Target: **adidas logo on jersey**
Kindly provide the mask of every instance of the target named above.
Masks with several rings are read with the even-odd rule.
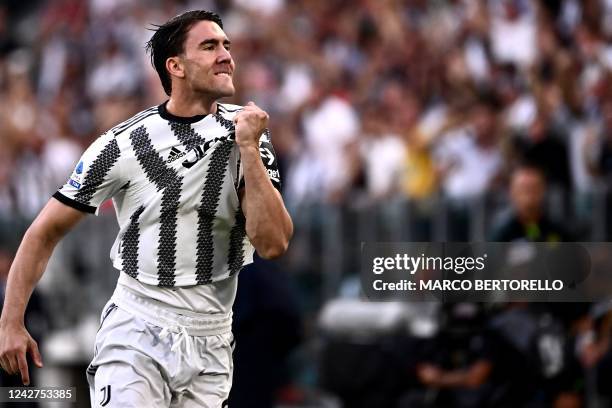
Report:
[[[175,147],[172,147],[172,148],[169,155],[167,161],[166,159],[166,163],[170,163],[184,156],[185,156],[186,153],[183,151],[181,151]]]

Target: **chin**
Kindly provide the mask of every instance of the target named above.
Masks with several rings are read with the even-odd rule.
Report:
[[[225,97],[232,97],[235,93],[235,89],[232,83],[228,84],[203,84],[199,86],[194,86],[193,89],[194,92],[201,95],[206,98],[211,98],[217,99]]]
[[[232,86],[226,86],[220,87],[214,90],[213,93],[215,93],[219,98],[226,97],[230,97],[234,95],[235,93],[235,89],[232,84]]]

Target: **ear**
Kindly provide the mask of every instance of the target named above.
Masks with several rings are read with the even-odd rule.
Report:
[[[180,57],[176,56],[175,57],[171,57],[166,60],[166,68],[168,72],[169,72],[171,76],[175,76],[181,78],[185,78],[184,66],[182,61]]]

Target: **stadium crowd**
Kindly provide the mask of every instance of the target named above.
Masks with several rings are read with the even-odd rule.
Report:
[[[11,257],[27,225],[71,172],[84,148],[102,132],[142,109],[161,103],[166,97],[143,49],[151,27],[186,9],[203,8],[217,11],[223,18],[237,65],[234,81],[238,93],[228,102],[243,104],[251,99],[270,113],[272,138],[279,159],[284,195],[297,225],[295,245],[280,268],[300,277],[297,296],[306,317],[301,353],[311,352],[316,312],[330,296],[309,295],[316,285],[302,275],[319,273],[308,250],[324,245],[299,231],[315,231],[328,221],[326,213],[307,212],[315,208],[339,210],[343,216],[400,200],[416,211],[409,236],[419,240],[489,238],[502,241],[519,239],[608,240],[612,237],[612,53],[612,1],[608,0],[298,0],[90,0],[16,1],[0,2],[0,181],[0,287]],[[599,305],[553,311],[511,304],[489,310],[452,308],[438,312],[441,328],[435,341],[395,345],[406,353],[422,350],[422,361],[405,362],[405,382],[389,393],[398,399],[379,405],[360,395],[366,387],[351,389],[348,406],[443,406],[503,406],[584,406],[589,395],[605,393],[602,384],[610,381],[609,310]],[[553,368],[554,376],[522,379],[537,388],[526,401],[488,399],[513,393],[491,386],[501,375],[496,366],[517,374],[535,364],[530,342],[544,330],[554,331],[563,342],[564,369]],[[511,218],[496,223],[487,215],[480,237],[469,225],[471,210],[510,207],[520,214],[522,194],[535,189],[547,190],[547,234],[532,228],[525,232]],[[88,277],[104,273],[106,251],[91,250],[73,267]],[[437,213],[431,210],[442,202],[448,209],[448,223],[442,236],[432,233]],[[51,329],[65,329],[79,320],[78,307],[72,316],[49,317]],[[78,294],[68,285],[62,301],[95,297],[105,299],[94,287]],[[504,345],[527,359],[521,368],[501,347],[491,347],[506,333]],[[463,337],[453,345],[461,351],[440,354],[459,331]],[[586,381],[584,373],[602,365],[599,381]],[[530,333],[521,337],[508,328],[514,323]],[[299,399],[294,390],[284,388],[284,400]],[[341,396],[346,389],[336,383],[326,385]],[[538,324],[546,316],[558,319],[544,327]],[[72,244],[65,254],[79,254],[79,245]],[[522,170],[525,176],[514,184],[511,176]],[[84,235],[95,242],[96,226]],[[318,384],[302,373],[299,381]],[[476,200],[485,200],[487,206],[474,207]],[[112,276],[104,285],[112,291]],[[100,299],[90,311],[101,309]],[[430,390],[442,390],[432,398]]]

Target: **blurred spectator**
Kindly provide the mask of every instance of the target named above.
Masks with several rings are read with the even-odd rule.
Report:
[[[436,150],[436,156],[440,165],[443,191],[449,198],[457,200],[464,200],[480,195],[491,189],[496,178],[501,169],[502,161],[497,120],[497,114],[495,104],[483,99],[474,104],[471,108],[469,114],[469,119],[466,125],[451,130],[443,136]]]
[[[568,408],[577,408],[582,406],[583,399],[577,387],[583,387],[575,382],[581,374],[574,363],[572,346],[567,342],[563,326],[552,316],[539,308],[533,308],[530,304],[518,302],[504,305],[498,310],[492,313],[487,329],[493,334],[497,352],[495,360],[495,373],[493,381],[496,389],[496,400],[491,406],[511,407],[516,406]]]
[[[424,388],[407,393],[399,402],[398,408],[416,407],[415,408],[452,406],[460,408],[492,406],[493,390],[490,381],[495,359],[492,340],[488,333],[480,328],[484,324],[482,308],[475,304],[465,303],[456,303],[445,308],[445,327],[429,344],[416,369],[417,379]]]
[[[517,347],[525,358],[538,364],[538,380],[539,403],[557,406],[578,407],[582,406],[584,388],[580,380],[582,373],[574,353],[576,336],[584,330],[584,323],[589,307],[588,303],[538,303],[532,304],[509,305],[507,312],[503,312],[493,320],[504,324],[508,317],[524,320],[529,318],[535,331],[532,339],[525,333],[519,335],[517,330],[502,330],[509,342],[515,345],[536,344],[534,349]],[[510,182],[510,190],[511,210],[494,229],[490,240],[500,242],[525,241],[540,242],[571,242],[573,238],[564,225],[550,217],[545,206],[546,201],[547,185],[545,174],[540,168],[529,165],[521,165],[513,171]]]
[[[529,126],[525,134],[519,135],[514,140],[515,153],[518,161],[537,164],[545,173],[547,184],[565,189],[569,188],[570,184],[569,161],[564,137],[554,134],[551,128],[551,121],[539,114],[537,114],[533,121]]]
[[[289,181],[295,189],[293,200],[307,200],[311,196],[315,201],[330,202],[338,202],[344,200],[346,194],[351,186],[354,173],[354,164],[356,157],[356,140],[359,129],[359,120],[355,110],[343,96],[331,94],[318,83],[313,90],[312,95],[306,106],[302,121],[304,132],[303,158],[296,163],[294,173]]]
[[[602,178],[604,183],[608,186],[612,186],[612,100],[606,100],[602,106],[603,121],[599,129],[592,129],[593,133],[588,136],[590,136],[589,145],[590,149],[584,152],[587,155],[592,173]]]
[[[92,98],[96,100],[101,100],[114,96],[124,96],[133,94],[138,90],[139,82],[137,65],[126,56],[120,49],[120,44],[113,39],[111,39],[102,51],[100,58],[100,63],[96,65],[92,72],[88,82],[88,90]]]
[[[425,120],[419,121],[422,113],[422,105],[414,93],[408,92],[405,96],[403,102],[398,110],[399,131],[403,138],[405,146],[404,161],[400,180],[403,193],[409,198],[418,200],[431,197],[437,190],[438,184],[436,169],[432,157],[432,148],[436,141],[436,135],[434,130],[426,129]]]
[[[612,327],[612,311],[610,302],[600,302],[593,307],[590,314],[590,323],[589,330],[584,332],[582,336],[578,340],[577,347],[582,364],[590,375],[588,379],[595,384],[592,384],[598,393],[597,397],[608,403],[612,402],[612,392],[608,385],[609,379],[612,375],[612,349],[611,345]]]
[[[570,236],[563,225],[548,216],[545,205],[546,191],[546,179],[541,169],[532,166],[522,165],[513,172],[510,183],[510,197],[512,207],[508,214],[500,220],[491,233],[490,240],[497,242],[508,242],[520,240],[556,242],[557,241],[571,241]]]
[[[491,23],[490,35],[493,52],[496,60],[501,63],[514,63],[521,66],[528,66],[533,62],[536,56],[535,40],[536,32],[536,15],[534,5],[530,0],[503,0],[501,1],[489,0],[490,15]]]
[[[403,107],[409,105],[411,101],[406,101],[405,94],[400,83],[392,82],[384,86],[381,97],[381,103],[367,110],[362,117],[362,125],[363,135],[360,142],[360,152],[367,193],[372,199],[384,199],[394,194],[398,191],[400,175],[403,165],[404,158],[406,153],[404,145],[398,133],[404,130],[400,128],[401,125],[392,122],[399,122],[406,113],[410,115]]]

